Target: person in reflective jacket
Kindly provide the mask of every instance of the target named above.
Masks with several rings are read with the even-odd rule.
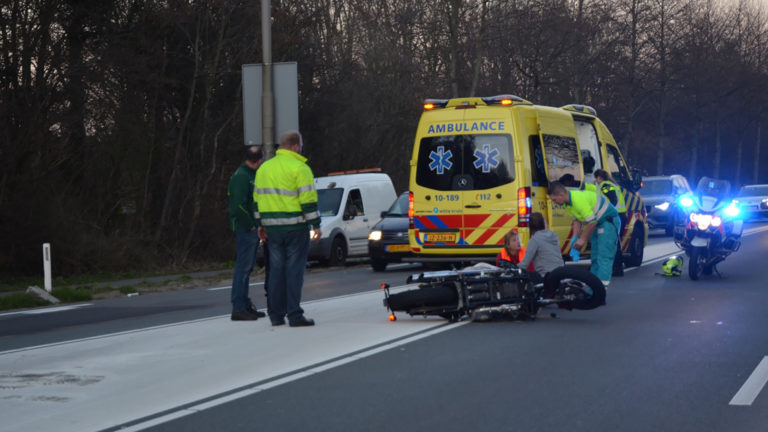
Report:
[[[578,238],[573,247],[581,249],[589,239],[591,246],[591,266],[590,271],[598,277],[606,287],[610,284],[613,264],[620,226],[618,212],[608,199],[598,192],[590,191],[568,190],[562,183],[555,181],[550,184],[548,191],[550,198],[554,204],[563,205],[565,209],[574,219],[572,231]]]
[[[291,327],[313,326],[314,321],[305,317],[300,306],[301,293],[310,243],[309,232],[313,229],[320,235],[320,219],[317,207],[317,193],[314,186],[314,176],[301,153],[303,149],[303,142],[300,133],[296,131],[289,131],[281,137],[280,146],[274,157],[263,163],[256,173],[253,198],[257,205],[256,216],[262,228],[258,230],[263,240],[269,238],[269,255],[270,271],[268,283],[268,313],[273,326],[284,325],[286,316]]]
[[[626,227],[627,221],[626,206],[624,196],[620,188],[615,181],[607,171],[600,169],[594,172],[595,181],[598,186],[598,190],[615,206],[619,214],[620,226],[619,234]],[[612,276],[623,276],[623,256],[621,242],[621,233],[617,242],[616,253],[613,266]]]

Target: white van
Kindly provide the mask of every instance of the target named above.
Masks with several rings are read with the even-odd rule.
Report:
[[[390,176],[376,169],[331,173],[326,177],[315,178],[315,185],[318,195],[318,210],[321,217],[321,227],[322,237],[318,238],[316,232],[311,232],[311,242],[309,256],[309,260],[319,260],[321,263],[336,266],[344,264],[348,256],[363,256],[368,254],[368,235],[371,229],[381,218],[381,213],[387,210],[397,197]]]

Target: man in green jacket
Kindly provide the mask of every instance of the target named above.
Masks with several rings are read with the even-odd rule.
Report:
[[[249,297],[249,279],[252,272],[259,243],[258,224],[254,216],[255,210],[253,199],[254,180],[256,173],[262,161],[262,152],[259,146],[249,146],[246,150],[245,160],[232,176],[228,186],[228,192],[230,211],[230,225],[236,239],[236,261],[233,276],[231,295],[232,310],[231,319],[235,321],[246,320],[255,320],[266,315],[262,312],[256,311]]]
[[[291,327],[312,326],[314,321],[305,317],[300,306],[301,293],[310,243],[309,233],[312,228],[320,235],[320,220],[317,208],[317,193],[314,186],[314,177],[302,154],[303,142],[299,132],[292,131],[284,134],[280,140],[280,147],[273,158],[265,162],[256,173],[254,200],[257,204],[259,221],[262,226],[262,240],[269,238],[269,261],[270,271],[267,283],[268,297],[268,312],[273,326],[284,325],[286,316]]]

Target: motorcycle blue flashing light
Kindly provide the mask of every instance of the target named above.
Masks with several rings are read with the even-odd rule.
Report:
[[[684,195],[679,200],[680,205],[685,208],[689,208],[693,206],[694,202],[692,198],[690,196]]]
[[[732,218],[739,216],[740,212],[740,207],[734,202],[730,203],[724,210],[724,214],[729,217]]]

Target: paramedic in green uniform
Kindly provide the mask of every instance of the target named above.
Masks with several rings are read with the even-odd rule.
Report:
[[[591,246],[591,266],[590,271],[598,277],[606,287],[610,284],[612,269],[620,227],[619,215],[616,209],[609,200],[597,191],[589,191],[569,190],[561,183],[556,181],[551,183],[548,189],[548,193],[553,204],[563,205],[565,209],[574,219],[573,233],[579,237],[573,246],[580,250],[589,239]]]

